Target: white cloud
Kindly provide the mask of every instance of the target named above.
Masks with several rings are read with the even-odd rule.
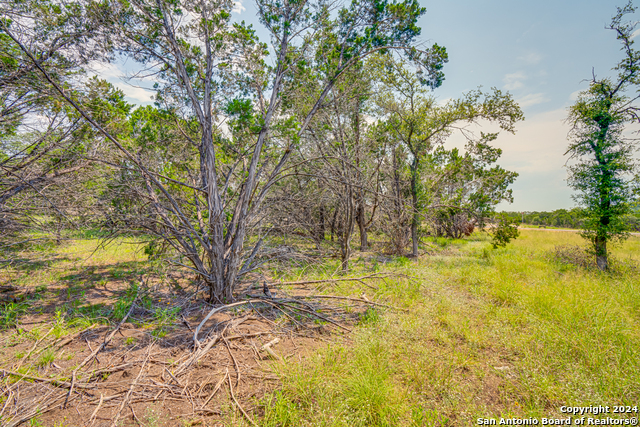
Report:
[[[115,79],[122,79],[124,75],[121,69],[118,65],[114,63],[109,63],[95,62],[90,64],[88,68],[88,75],[91,76],[97,75],[98,77],[109,81]]]
[[[238,0],[234,2],[234,6],[232,10],[232,13],[241,13],[245,11],[246,11],[246,7],[243,6],[242,1],[244,0]]]
[[[638,36],[639,34],[640,36],[640,29],[635,30],[632,34],[631,37],[632,40]]]
[[[503,79],[504,84],[504,89],[509,90],[513,90],[518,89],[524,86],[523,80],[526,80],[526,75],[520,71],[515,73],[505,75]]]
[[[134,86],[121,81],[119,82],[111,82],[125,93],[125,97],[137,104],[145,104],[153,102],[153,96],[157,93],[153,90],[142,88],[144,87]]]
[[[563,108],[526,117],[525,121],[516,124],[517,133],[513,135],[503,131],[492,145],[504,151],[497,163],[507,170],[518,172],[519,176],[513,185],[514,204],[503,203],[498,208],[513,211],[537,211],[571,207],[575,204],[571,198],[572,191],[566,184],[567,173],[564,166],[567,159],[564,154],[568,144],[567,136],[570,126],[564,122],[568,112]],[[466,139],[458,133],[451,136],[445,144],[445,148],[464,147]],[[480,131],[489,132],[500,131],[495,125],[485,123],[481,126],[467,127],[478,135]]]
[[[137,104],[145,104],[152,103],[155,90],[145,88],[135,84],[132,82],[141,82],[132,78],[131,83],[127,80],[127,74],[122,70],[126,67],[122,64],[112,63],[93,63],[88,69],[88,76],[96,76],[107,81],[124,93],[127,101]]]
[[[518,56],[518,60],[520,60],[528,64],[533,65],[538,64],[542,59],[542,55],[539,54],[535,52],[531,52],[527,54],[519,57]]]
[[[516,100],[518,104],[519,104],[521,108],[525,108],[534,105],[550,101],[543,93],[536,93],[534,94],[529,94]]]

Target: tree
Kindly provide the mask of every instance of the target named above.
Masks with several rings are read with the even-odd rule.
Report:
[[[27,224],[33,226],[44,225],[42,221],[50,215],[56,217],[58,227],[72,198],[67,197],[77,175],[90,163],[86,158],[95,153],[99,145],[93,139],[89,128],[78,116],[76,112],[61,103],[51,83],[39,72],[38,67],[47,67],[50,80],[61,86],[83,80],[70,95],[90,110],[100,97],[108,99],[109,89],[96,80],[83,81],[84,74],[82,66],[106,53],[88,36],[95,33],[96,23],[90,19],[91,9],[76,2],[68,2],[63,5],[42,0],[17,1],[0,3],[0,228],[4,234],[23,228]],[[117,121],[113,115],[107,121]]]
[[[174,165],[169,176],[165,173],[171,162],[148,165],[127,146],[126,141],[112,134],[55,82],[47,68],[8,30],[4,29],[63,98],[122,153],[121,168],[137,170],[129,176],[138,180],[139,195],[155,213],[159,225],[157,233],[186,260],[184,264],[195,272],[208,287],[211,301],[227,302],[233,300],[233,292],[240,277],[253,269],[262,238],[248,251],[244,250],[247,235],[260,219],[264,201],[271,188],[276,184],[295,147],[332,88],[352,66],[374,52],[392,50],[402,52],[422,70],[422,82],[437,87],[443,80],[441,69],[446,59],[446,50],[436,45],[426,49],[417,49],[415,41],[421,31],[415,22],[426,11],[414,0],[392,3],[375,0],[354,1],[347,5],[291,0],[280,2],[257,0],[259,18],[272,37],[274,67],[267,66],[268,47],[258,41],[252,28],[230,22],[231,1],[223,0],[210,2],[161,0],[114,0],[94,4],[96,21],[103,23],[100,33],[111,50],[141,62],[156,84],[158,105],[179,114],[181,122],[194,125],[184,133],[185,148],[195,152],[193,164]],[[282,109],[299,73],[313,75],[321,83],[301,121]],[[221,128],[225,121],[230,121],[230,133]],[[193,182],[192,170],[199,172]]]
[[[495,164],[503,151],[488,144],[498,137],[495,133],[486,134],[481,132],[479,140],[471,140],[466,144],[464,154],[456,148],[449,150],[439,145],[427,159],[429,167],[424,184],[430,195],[432,209],[431,218],[436,236],[460,238],[473,232],[475,225],[484,226],[484,220],[494,212],[496,205],[502,201],[513,201],[510,186],[519,174],[504,169]]]
[[[430,96],[419,82],[419,78],[403,63],[383,58],[376,66],[379,71],[381,85],[377,102],[385,118],[385,123],[391,138],[399,143],[406,152],[404,161],[408,163],[410,190],[412,256],[418,256],[418,231],[422,214],[433,202],[430,190],[424,187],[422,177],[428,165],[428,158],[436,148],[441,146],[454,131],[484,120],[497,123],[501,129],[515,133],[515,123],[523,118],[523,113],[510,95],[494,88],[491,93],[483,93],[480,89],[468,92],[459,99],[449,101],[444,105],[438,105],[434,97]],[[481,156],[494,157],[501,154],[488,148],[487,142],[495,138],[495,134],[481,136],[482,143],[476,144],[474,148],[483,147]],[[495,203],[503,199],[507,193],[493,194]],[[501,174],[508,180],[512,180],[513,176]],[[467,131],[464,136],[471,137],[471,133]]]
[[[625,239],[628,235],[628,226],[623,217],[629,213],[634,191],[633,173],[637,170],[638,164],[632,157],[639,138],[630,138],[623,134],[626,125],[640,121],[640,107],[636,102],[640,96],[638,89],[640,82],[640,52],[633,48],[633,36],[637,23],[623,23],[624,16],[636,10],[630,1],[625,7],[618,9],[608,28],[616,32],[617,38],[621,43],[624,57],[616,66],[617,76],[613,78],[598,78],[594,73],[587,90],[582,92],[573,106],[569,109],[568,121],[572,126],[569,136],[571,142],[565,154],[576,163],[568,167],[570,186],[579,193],[573,197],[584,209],[583,238],[590,240],[599,270],[608,270],[608,256],[607,243]],[[634,89],[636,94],[627,94]]]

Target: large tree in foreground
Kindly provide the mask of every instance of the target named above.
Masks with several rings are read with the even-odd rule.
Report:
[[[416,20],[426,11],[414,0],[395,2],[372,0],[355,0],[345,5],[321,1],[287,0],[279,2],[257,0],[260,21],[271,35],[273,66],[267,66],[269,49],[258,41],[253,30],[241,24],[232,24],[230,16],[233,2],[226,0],[203,2],[187,0],[111,0],[103,2],[83,1],[96,21],[104,25],[99,32],[113,51],[142,63],[145,69],[137,76],[150,78],[156,84],[158,105],[180,117],[175,121],[185,140],[184,150],[193,153],[193,164],[177,164],[169,159],[153,164],[146,162],[125,139],[112,134],[64,88],[58,85],[46,64],[42,64],[17,34],[5,25],[3,30],[65,102],[71,105],[121,153],[120,167],[137,171],[127,176],[130,183],[137,179],[135,198],[154,211],[153,219],[158,224],[148,228],[173,247],[181,256],[185,265],[195,271],[209,289],[211,301],[229,302],[240,277],[255,267],[254,261],[260,247],[260,238],[251,250],[245,250],[245,243],[253,225],[260,220],[266,196],[279,179],[293,151],[332,89],[349,69],[373,52],[391,50],[403,53],[422,71],[422,83],[436,87],[442,82],[441,66],[446,60],[445,50],[437,45],[422,50],[415,44],[420,31]],[[307,109],[297,119],[283,110],[288,93],[297,90],[295,81],[305,73],[320,82]],[[222,126],[226,120],[231,136]]]
[[[622,43],[623,58],[614,69],[618,72],[616,78],[598,78],[594,73],[588,89],[580,94],[575,104],[570,108],[568,120],[572,126],[570,137],[571,142],[566,153],[576,162],[569,167],[569,185],[579,193],[573,198],[584,208],[585,218],[582,235],[591,242],[599,270],[608,269],[607,243],[628,237],[624,216],[630,212],[630,204],[633,200],[633,172],[638,166],[632,155],[639,139],[627,137],[624,133],[625,126],[640,121],[640,107],[635,103],[640,96],[637,91],[640,83],[640,53],[633,48],[633,36],[637,23],[630,24],[622,21],[624,16],[635,11],[630,1],[624,8],[619,8],[609,28],[616,32],[618,40]]]

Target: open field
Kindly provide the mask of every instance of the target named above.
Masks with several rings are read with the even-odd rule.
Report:
[[[174,380],[170,376],[192,352],[190,327],[196,325],[208,309],[197,301],[188,302],[189,275],[148,260],[135,242],[122,242],[88,257],[97,240],[83,240],[49,250],[47,262],[4,269],[1,281],[32,289],[25,300],[3,305],[0,367],[33,377],[56,379],[59,386],[6,374],[2,383],[3,424],[9,423],[8,408],[19,387],[23,403],[36,388],[64,396],[74,368],[100,344],[135,299],[137,305],[129,321],[78,382],[87,385],[70,400],[69,409],[35,413],[26,425],[66,426],[85,425],[98,407],[94,426],[109,424],[130,388],[130,401],[125,404],[117,425],[250,425],[240,408],[261,426],[475,426],[477,418],[568,418],[559,410],[562,405],[639,405],[640,394],[640,238],[634,236],[615,250],[612,273],[581,267],[581,255],[570,248],[557,250],[558,246],[583,244],[579,236],[571,232],[545,233],[523,230],[520,238],[504,249],[491,250],[487,236],[476,234],[465,240],[434,239],[425,245],[426,253],[416,260],[355,253],[351,277],[361,277],[383,271],[395,273],[393,277],[365,282],[349,281],[277,288],[277,293],[320,293],[377,301],[397,308],[367,308],[338,300],[321,311],[353,330],[349,334],[322,320],[261,308],[240,310],[214,318],[220,327],[228,327],[227,341],[219,341],[195,367]],[[270,263],[268,273],[271,283],[332,278],[339,264],[331,260],[312,264]],[[275,359],[259,348],[277,336],[282,340],[273,347]],[[201,405],[225,377],[228,383],[208,403]],[[131,290],[145,276],[149,293]],[[101,394],[118,404],[99,403]],[[619,418],[638,415],[602,414]],[[244,319],[234,330],[233,319]],[[113,369],[130,362],[131,368]],[[159,392],[160,398],[143,400]]]

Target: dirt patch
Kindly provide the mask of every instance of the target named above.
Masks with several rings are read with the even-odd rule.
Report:
[[[151,283],[135,288],[137,293],[132,295],[131,280],[113,280],[97,285],[91,279],[82,286],[69,287],[59,283],[49,287],[45,296],[31,302],[43,313],[21,315],[15,326],[0,333],[1,421],[9,427],[31,420],[37,425],[80,426],[139,425],[163,426],[236,424],[241,418],[248,425],[262,414],[261,399],[279,386],[278,364],[292,359],[302,361],[310,352],[341,335],[344,329],[356,321],[363,310],[342,309],[336,305],[321,305],[297,298],[308,296],[310,291],[301,285],[295,297],[281,289],[273,290],[279,298],[270,300],[258,295],[250,286],[237,293],[254,301],[214,314],[200,330],[198,349],[194,345],[194,329],[213,307],[201,299],[195,300],[185,293]],[[61,333],[60,309],[72,310],[74,315],[83,316],[90,311],[99,320],[102,307],[106,307],[118,297],[111,310],[121,302],[133,301],[125,323],[96,322]]]

